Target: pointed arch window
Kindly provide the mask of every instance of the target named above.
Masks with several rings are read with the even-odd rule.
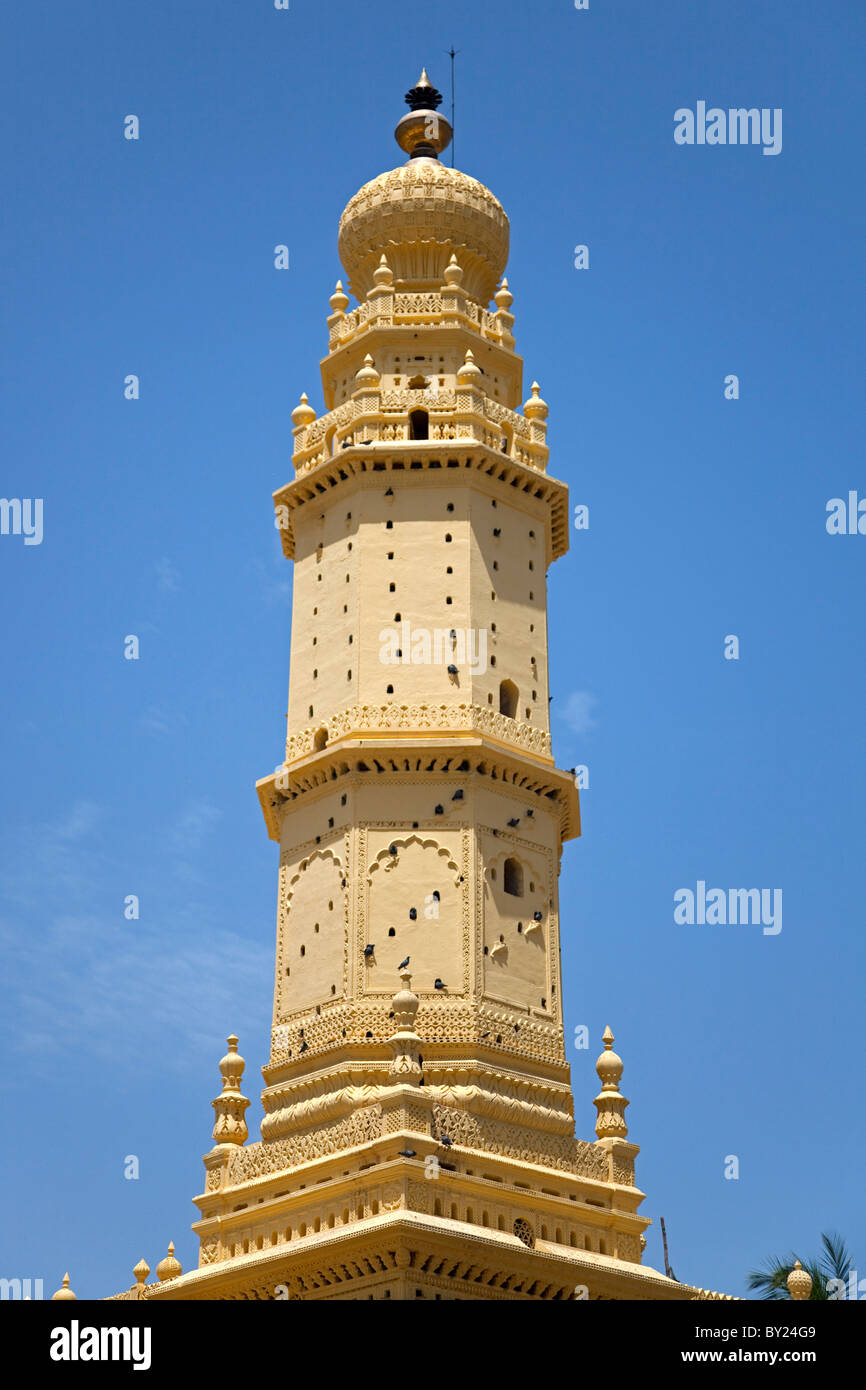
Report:
[[[523,868],[517,859],[509,858],[505,860],[503,871],[503,884],[505,893],[520,897],[524,895],[524,881]]]
[[[427,440],[429,437],[429,420],[428,411],[421,409],[410,411],[409,420],[409,436],[411,440]]]
[[[500,682],[499,693],[499,704],[500,712],[510,718],[516,718],[518,708],[519,694],[517,686],[510,680]]]

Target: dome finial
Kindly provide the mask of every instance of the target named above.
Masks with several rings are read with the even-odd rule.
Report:
[[[811,1274],[803,1268],[799,1260],[795,1259],[794,1264],[786,1279],[786,1285],[792,1299],[796,1301],[801,1301],[810,1299],[813,1281]]]
[[[624,1111],[630,1102],[619,1092],[619,1083],[623,1069],[622,1059],[613,1050],[614,1036],[610,1028],[606,1027],[603,1034],[604,1049],[595,1066],[602,1084],[602,1090],[594,1101],[597,1111],[596,1133],[599,1139],[626,1139],[628,1132]]]
[[[395,138],[402,149],[412,158],[428,158],[436,160],[441,152],[448,146],[452,137],[452,127],[446,118],[437,111],[443,99],[441,94],[431,83],[424,68],[415,86],[406,93],[405,100],[411,110],[399,120],[395,132]]]

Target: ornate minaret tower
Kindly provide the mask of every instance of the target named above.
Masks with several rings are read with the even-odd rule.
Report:
[[[155,1297],[456,1298],[694,1297],[696,1292],[641,1266],[643,1220],[619,1083],[622,1065],[606,1032],[595,1142],[576,1141],[564,1037],[560,975],[558,874],[563,842],[579,834],[578,790],[551,757],[548,708],[546,574],[568,545],[567,488],[547,473],[546,406],[535,383],[525,403],[505,269],[510,231],[504,209],[486,186],[438,161],[452,134],[424,73],[395,132],[408,161],[367,183],[350,201],[340,221],[339,250],[356,309],[339,281],[330,301],[329,350],[321,365],[325,413],[318,417],[305,395],[294,412],[294,477],[275,494],[277,524],[294,574],[290,696],[285,762],[258,786],[269,834],[280,846],[274,1015],[260,1143],[247,1143],[242,1060],[230,1038],[199,1220],[200,1268],[153,1287]]]

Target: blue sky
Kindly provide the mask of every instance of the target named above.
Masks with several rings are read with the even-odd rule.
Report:
[[[45,499],[42,545],[0,535],[0,630],[3,654],[0,903],[5,1015],[2,1275],[44,1278],[49,1293],[67,1268],[81,1297],[127,1288],[142,1254],[154,1268],[171,1238],[186,1269],[196,1262],[191,1232],[226,1033],[239,1032],[255,1122],[270,1020],[277,860],[252,785],[281,759],[290,644],[289,568],[280,553],[269,494],[290,475],[290,413],[303,389],[317,408],[340,211],[362,182],[402,160],[391,133],[422,62],[447,91],[449,46],[458,48],[457,163],[494,190],[510,215],[517,344],[550,407],[551,468],[591,517],[549,576],[552,714],[559,765],[587,764],[582,839],[566,848],[560,889],[567,1035],[586,1023],[593,1048],[570,1052],[579,1136],[592,1137],[601,1031],[610,1023],[622,1057],[652,1264],[661,1265],[660,1214],[678,1278],[742,1295],[746,1271],[772,1252],[812,1253],[822,1229],[838,1228],[866,1264],[862,1191],[863,1107],[864,536],[828,536],[826,501],[866,487],[863,459],[863,83],[853,56],[866,36],[862,4],[594,0],[584,14],[568,3],[436,4],[413,13],[392,0],[374,5],[164,0],[133,6],[8,6],[3,20],[2,76],[7,108],[2,496]],[[701,880],[710,886],[782,888],[783,931],[675,924],[672,894]],[[697,104],[783,109],[783,151],[674,144],[674,111]],[[122,659],[127,633],[141,637],[141,660]],[[289,244],[291,270],[273,269],[275,244]],[[126,114],[140,116],[141,140],[123,140]],[[124,400],[126,374],[141,376],[141,399]],[[590,269],[573,269],[574,245],[590,246]],[[740,660],[723,659],[725,635],[739,635]],[[141,1179],[124,1180],[125,1155],[139,1155]],[[723,399],[727,374],[739,375],[740,400]],[[140,921],[122,915],[129,893],[141,898]],[[724,1179],[729,1154],[739,1156],[740,1179]]]

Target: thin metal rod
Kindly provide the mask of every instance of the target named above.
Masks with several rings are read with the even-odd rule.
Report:
[[[454,128],[455,90],[455,64],[454,62],[457,51],[453,47],[448,51],[451,59],[451,115],[452,137],[452,167],[455,167],[455,151]]]

